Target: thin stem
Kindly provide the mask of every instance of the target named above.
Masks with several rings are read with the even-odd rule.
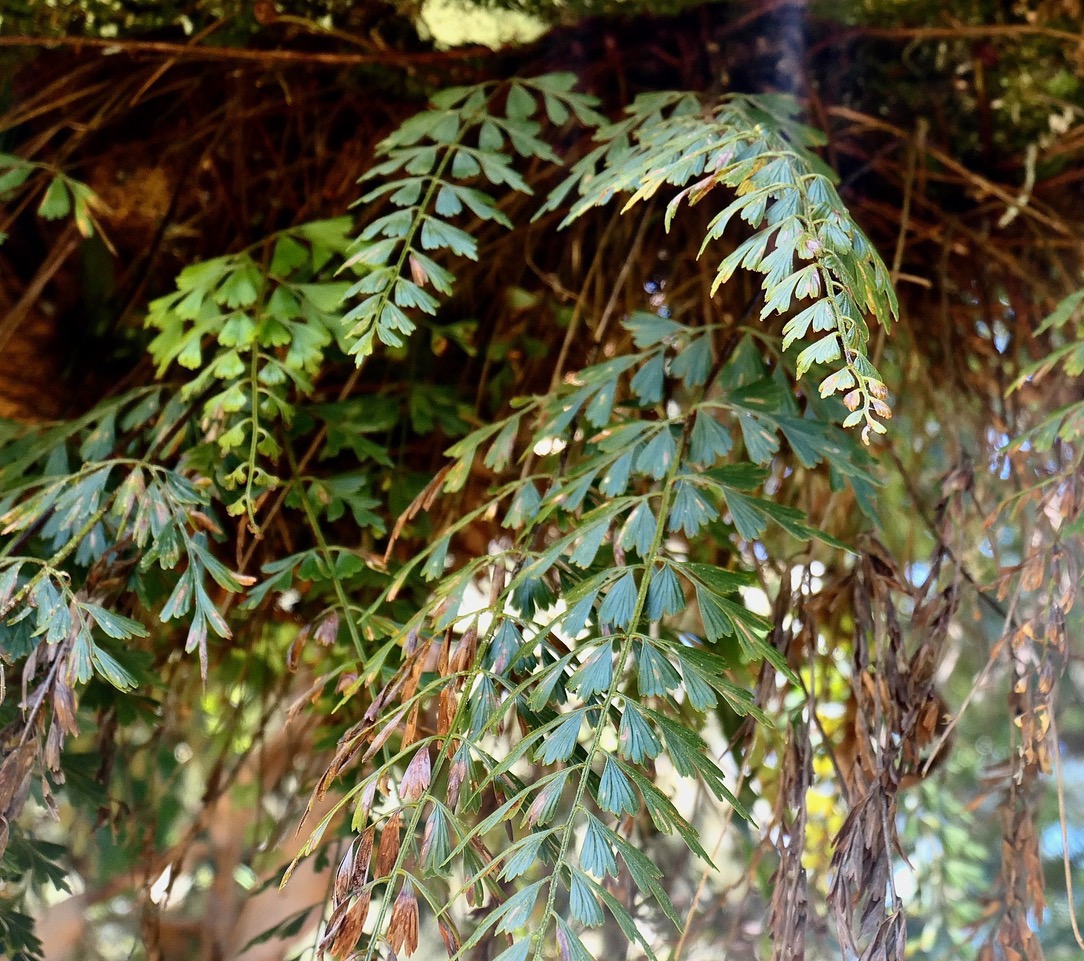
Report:
[[[0,612],[0,619],[4,618],[28,597],[41,581],[51,572],[60,573],[57,569],[78,547],[82,541],[104,517],[108,510],[108,505],[97,509],[60,551],[42,565],[41,569],[16,593]]]
[[[532,955],[533,961],[541,960],[545,933],[556,902],[558,873],[557,866],[565,861],[575,832],[576,816],[581,809],[583,797],[587,789],[592,760],[598,755],[607,724],[602,720],[618,695],[624,668],[630,656],[637,626],[642,619],[655,563],[660,553],[665,536],[672,492],[677,476],[685,443],[684,432],[676,443],[674,457],[663,482],[657,522],[651,545],[643,563],[644,569],[633,610],[613,671],[613,676],[600,711],[600,722],[595,730],[590,749],[582,766],[580,777],[562,836],[560,848],[549,883],[545,910],[542,923],[534,937],[535,947]]]
[[[351,614],[351,606],[345,592],[341,579],[336,572],[334,557],[325,537],[319,520],[313,508],[291,446],[287,442],[284,446],[294,479],[294,488],[297,492],[308,523],[326,565],[339,605],[343,612],[350,635],[359,659],[364,663],[365,657],[365,649],[354,618]]]

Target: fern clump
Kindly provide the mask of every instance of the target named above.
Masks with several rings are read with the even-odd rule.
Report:
[[[835,421],[869,439],[890,415],[884,384],[869,358],[867,315],[886,327],[898,311],[886,268],[835,192],[831,171],[812,153],[818,135],[796,123],[789,100],[730,95],[712,103],[685,92],[642,95],[615,121],[565,73],[445,90],[380,143],[354,222],[342,217],[294,225],[241,250],[187,266],[145,316],[157,378],[174,383],[127,392],[74,422],[5,438],[0,508],[10,544],[0,562],[4,649],[10,657],[50,657],[56,664],[34,695],[50,706],[53,742],[72,732],[72,690],[98,676],[124,691],[138,685],[147,665],[120,646],[184,620],[184,650],[197,651],[204,679],[213,684],[213,637],[277,643],[276,619],[300,598],[307,622],[283,658],[295,670],[307,638],[347,652],[314,683],[329,717],[357,708],[312,799],[335,796],[299,857],[315,852],[344,821],[353,837],[341,855],[322,948],[337,957],[411,953],[431,918],[454,960],[491,941],[501,961],[590,958],[583,932],[610,923],[653,958],[641,913],[680,922],[660,870],[637,844],[648,824],[708,860],[695,828],[655,779],[663,763],[745,817],[748,808],[701,733],[715,716],[768,722],[747,681],[763,670],[800,683],[767,618],[750,608],[763,541],[844,549],[796,509],[773,499],[782,447],[872,513],[870,459]],[[548,390],[500,399],[491,419],[417,383],[422,332],[435,344],[463,262],[479,262],[494,237],[567,227],[622,199],[615,218],[664,194],[666,231],[691,206],[721,200],[699,250],[713,252],[737,217],[749,230],[710,275],[712,297],[743,267],[759,275],[762,320],[788,315],[780,336],[651,304],[647,298],[581,354],[562,352]],[[435,475],[404,492],[405,462],[436,437],[453,441]],[[570,162],[551,146],[565,130],[588,131],[589,148]],[[820,385],[800,401],[794,384],[816,368]],[[62,179],[81,218],[90,209],[81,191]],[[468,550],[466,533],[483,527],[489,548]],[[639,894],[618,898],[613,881],[630,882]],[[244,570],[255,555],[262,559],[261,579]],[[41,213],[65,215],[55,199]]]
[[[490,937],[505,942],[500,961],[545,957],[555,944],[561,957],[589,958],[579,932],[610,920],[652,955],[627,904],[614,897],[605,879],[627,873],[643,898],[679,924],[659,871],[628,837],[623,824],[642,813],[706,860],[698,835],[652,778],[660,757],[746,815],[697,729],[722,701],[730,712],[763,718],[748,691],[727,679],[733,660],[792,671],[768,637],[772,623],[749,610],[740,591],[756,583],[740,552],[772,524],[801,541],[822,535],[798,512],[756,495],[783,435],[810,469],[823,462],[867,492],[870,481],[861,453],[824,421],[802,417],[787,384],[768,371],[749,338],[725,338],[726,325],[696,325],[642,310],[623,320],[632,349],[564,376],[548,394],[517,400],[508,415],[467,435],[448,450],[451,461],[405,516],[462,490],[479,462],[494,480],[489,497],[447,527],[401,568],[360,619],[386,641],[369,719],[347,733],[329,775],[360,757],[359,775],[312,836],[311,850],[343,808],[362,841],[348,853],[324,945],[334,954],[349,951],[363,925],[372,925],[396,952],[416,947],[419,902],[432,910],[453,959]],[[348,294],[365,298],[346,315],[359,364],[380,342],[397,348],[440,303],[425,287],[450,295],[455,271],[430,259],[434,250],[476,260],[478,242],[447,219],[463,213],[515,230],[488,190],[532,191],[511,165],[516,155],[559,167],[561,161],[539,137],[535,114],[593,125],[595,146],[539,207],[538,217],[574,198],[565,225],[628,192],[625,210],[669,185],[682,188],[666,209],[667,228],[684,200],[700,202],[718,185],[738,194],[711,222],[701,253],[737,214],[757,231],[721,262],[712,284],[713,292],[743,266],[763,274],[763,318],[812,299],[784,329],[784,350],[811,331],[821,336],[798,354],[795,372],[843,361],[820,385],[821,398],[846,390],[847,424],[882,433],[886,390],[866,355],[865,308],[886,325],[898,310],[883,263],[842,206],[826,168],[808,150],[814,134],[795,125],[779,100],[734,97],[708,109],[688,94],[639,97],[621,122],[604,123],[589,100],[570,94],[571,77],[447,91],[381,145],[388,158],[368,175],[390,179],[362,197],[367,205],[385,197],[395,209],[366,224],[347,263],[370,269]],[[482,517],[500,517],[504,532],[483,557],[453,558],[456,534]],[[419,574],[430,586],[425,604],[403,621],[380,618],[403,585]],[[734,549],[728,564],[694,562],[690,545],[707,529],[726,531]],[[466,932],[454,920],[460,899],[491,908]],[[699,614],[701,638],[678,627],[691,604]],[[397,667],[382,661],[407,639]],[[374,937],[361,952],[368,959],[380,949]]]

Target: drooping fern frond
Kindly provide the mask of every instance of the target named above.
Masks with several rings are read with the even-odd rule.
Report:
[[[48,426],[0,425],[0,621],[1,668],[20,662],[23,695],[15,711],[0,683],[0,700],[7,712],[4,731],[9,752],[0,805],[12,822],[21,814],[32,778],[40,773],[43,796],[52,805],[51,784],[64,783],[62,756],[66,740],[80,734],[80,687],[97,678],[123,693],[147,682],[150,654],[144,649],[169,629],[151,633],[148,614],[164,625],[187,623],[184,647],[197,653],[203,678],[207,678],[209,632],[225,639],[233,635],[213,596],[219,590],[238,593],[251,579],[233,574],[217,557],[211,539],[221,537],[207,482],[173,461],[190,428],[188,404],[157,386],[125,393],[70,421]],[[6,830],[0,840],[5,873],[23,858],[7,849]]]
[[[848,410],[844,426],[862,425],[863,441],[885,430],[881,421],[891,416],[885,385],[869,359],[867,313],[887,328],[899,310],[887,269],[866,236],[850,216],[833,186],[834,173],[808,149],[824,141],[820,134],[793,121],[795,103],[787,97],[728,96],[709,106],[688,92],[642,94],[627,110],[624,118],[596,130],[597,146],[572,166],[570,175],[549,194],[536,216],[561,208],[575,194],[565,225],[622,194],[631,194],[624,208],[652,197],[664,186],[682,188],[668,203],[665,223],[668,230],[683,200],[695,205],[720,185],[738,195],[710,222],[701,255],[737,215],[757,231],[718,264],[712,294],[742,266],[763,274],[762,317],[788,312],[796,301],[814,301],[786,322],[783,347],[814,337],[796,358],[799,378],[815,365],[841,365],[818,385],[822,398],[841,393]],[[482,178],[492,185],[530,194],[530,186],[512,169],[506,149],[557,164],[560,159],[536,136],[539,93],[552,120],[564,121],[572,109],[583,123],[599,125],[591,99],[569,92],[572,76],[559,75],[529,81],[515,80],[508,86],[505,117],[492,111],[492,85],[447,90],[433,99],[433,108],[412,118],[381,146],[390,157],[366,177],[406,173],[379,186],[361,199],[365,204],[386,197],[399,209],[370,222],[357,239],[362,248],[347,261],[373,268],[349,293],[366,298],[350,311],[352,351],[361,357],[371,352],[375,337],[395,347],[415,328],[407,310],[433,315],[439,303],[424,287],[449,295],[455,274],[435,263],[425,251],[446,249],[456,256],[477,259],[477,239],[447,221],[466,209],[478,219],[512,226],[490,192],[464,184]]]
[[[346,346],[338,305],[350,284],[325,276],[340,265],[347,246],[348,219],[312,222],[275,235],[253,249],[188,266],[179,274],[176,291],[151,303],[146,323],[158,332],[149,347],[161,377],[172,364],[197,372],[181,389],[184,399],[200,399],[220,458],[208,458],[225,490],[238,492],[226,506],[231,515],[246,514],[254,530],[258,529],[256,511],[259,498],[281,482],[274,469],[282,453],[278,428],[291,422],[297,399],[312,394],[314,376],[320,371],[326,350],[332,345]],[[215,344],[211,357],[205,357],[208,342]]]
[[[724,387],[756,368],[745,352],[718,358],[717,327],[691,327],[657,315],[637,314],[623,322],[636,349],[578,372],[551,394],[524,401],[510,417],[476,431],[449,450],[454,462],[441,480],[446,491],[460,488],[478,457],[501,476],[518,457],[527,458],[523,475],[500,485],[477,513],[502,516],[508,539],[446,573],[457,530],[478,515],[462,518],[405,566],[370,610],[372,615],[418,570],[432,585],[429,602],[402,623],[377,618],[404,659],[379,688],[365,721],[346,734],[321,789],[358,757],[364,770],[310,839],[310,851],[341,808],[350,805],[359,839],[344,861],[324,948],[336,957],[351,952],[362,928],[381,934],[396,953],[416,947],[421,903],[435,917],[452,959],[463,957],[484,940],[504,946],[502,961],[559,956],[589,958],[580,933],[609,919],[654,957],[629,907],[614,896],[606,878],[626,876],[649,904],[678,921],[657,868],[638,850],[627,820],[645,812],[659,831],[677,834],[695,854],[707,858],[693,829],[651,777],[654,763],[665,756],[680,775],[698,780],[715,798],[741,808],[692,720],[721,701],[739,715],[755,710],[749,693],[729,678],[735,666],[767,660],[786,675],[791,669],[767,640],[770,623],[748,609],[740,591],[754,583],[740,550],[773,523],[803,541],[819,535],[799,513],[754,495],[766,473],[750,463],[730,462],[737,432],[755,436],[762,417],[777,418],[786,430],[832,430],[788,415],[784,397],[764,371],[751,384],[759,405]],[[694,561],[691,546],[707,530],[733,548],[729,565]],[[832,456],[847,470],[860,471],[858,451],[842,443]],[[481,910],[470,930],[461,930],[460,899]],[[679,628],[694,603],[703,638]],[[375,957],[379,941],[373,936],[361,956]]]
[[[46,220],[58,220],[71,215],[81,236],[88,238],[101,231],[94,213],[100,202],[88,185],[49,165],[33,162],[11,154],[0,153],[0,199],[9,205],[20,192],[30,192],[23,202],[27,202],[34,194],[30,185],[41,178],[44,182],[36,209],[37,215]],[[0,244],[6,239],[6,234],[0,229]],[[6,227],[6,223],[0,219],[0,228]]]
[[[322,949],[340,958],[357,947],[370,960],[384,942],[397,954],[414,950],[423,912],[433,915],[452,960],[483,942],[505,946],[500,961],[591,957],[580,934],[609,919],[653,956],[630,906],[614,897],[606,878],[624,876],[664,916],[678,920],[657,868],[638,850],[630,827],[639,813],[706,859],[695,832],[651,777],[655,762],[664,756],[680,775],[696,779],[718,800],[742,810],[692,718],[723,703],[733,715],[756,710],[734,672],[765,663],[792,679],[791,667],[769,641],[770,622],[748,608],[742,592],[755,583],[749,553],[771,524],[804,542],[821,535],[798,512],[758,495],[782,435],[809,469],[827,460],[834,482],[868,490],[872,480],[858,448],[820,418],[803,416],[780,368],[770,373],[751,344],[714,323],[692,328],[681,319],[641,311],[622,319],[631,347],[562,379],[548,394],[519,400],[505,418],[481,427],[449,448],[450,461],[404,516],[465,488],[480,458],[493,490],[394,570],[374,601],[363,608],[336,585],[339,612],[370,640],[369,656],[346,697],[372,692],[365,718],[347,732],[315,796],[356,763],[359,774],[315,830],[301,855],[311,853],[340,811],[348,808],[357,838],[342,861]],[[883,265],[840,203],[825,168],[803,147],[809,135],[752,98],[730,98],[707,111],[693,95],[674,93],[640,98],[625,118],[596,131],[596,146],[548,197],[540,212],[557,209],[578,189],[567,223],[624,192],[645,200],[667,183],[686,188],[668,207],[668,226],[683,197],[695,203],[720,183],[739,195],[712,223],[707,240],[718,237],[736,212],[759,231],[720,266],[715,287],[744,265],[765,274],[765,316],[805,297],[815,302],[787,325],[785,347],[812,329],[826,335],[798,355],[797,372],[844,357],[844,367],[822,383],[822,397],[847,388],[848,426],[865,418],[864,440],[887,414],[883,385],[866,358],[865,308],[887,323],[896,310]],[[433,315],[454,282],[454,264],[437,264],[433,251],[476,260],[480,238],[449,222],[459,214],[513,228],[494,187],[530,194],[506,150],[553,165],[561,161],[537,135],[540,98],[554,123],[577,117],[598,126],[591,102],[570,93],[571,77],[447,90],[382,144],[387,159],[367,176],[389,178],[361,200],[396,207],[367,223],[347,264],[363,274],[346,296],[363,298],[346,316],[348,349],[360,362],[377,344],[401,348],[421,315]],[[457,556],[459,534],[482,518],[499,518],[505,533],[481,556]],[[321,543],[318,558],[279,565],[259,592],[290,585],[300,563],[332,571],[334,549]],[[699,561],[696,544],[708,531],[730,560]],[[411,609],[395,600],[406,588],[421,603]]]
[[[433,252],[446,251],[455,257],[478,260],[478,238],[452,223],[452,218],[467,213],[481,223],[492,222],[511,229],[512,225],[493,187],[530,196],[532,189],[513,165],[513,157],[561,163],[551,146],[539,136],[541,111],[553,125],[563,125],[573,116],[582,124],[594,126],[603,120],[595,111],[596,99],[573,91],[573,74],[551,74],[531,79],[514,79],[505,84],[486,84],[448,89],[431,98],[431,108],[414,116],[380,144],[380,153],[389,158],[366,173],[364,181],[400,174],[366,193],[358,203],[370,204],[385,198],[396,209],[367,223],[357,239],[358,249],[346,264],[368,267],[368,273],[351,287],[347,296],[364,298],[346,314],[351,351],[359,362],[373,351],[376,339],[387,346],[400,346],[417,325],[410,312],[435,315],[439,302],[427,287],[446,297],[452,292],[455,273],[433,260]]]
[[[0,525],[6,541],[0,553],[0,638],[7,653],[28,656],[42,640],[51,645],[67,640],[72,643],[71,681],[85,682],[94,671],[119,688],[132,686],[132,676],[108,649],[93,639],[92,630],[97,624],[109,643],[146,633],[142,624],[109,608],[127,593],[158,609],[161,623],[188,618],[187,651],[197,651],[205,674],[208,630],[225,639],[231,632],[211,596],[212,584],[235,593],[250,579],[237,577],[215,555],[207,536],[221,534],[213,518],[208,486],[158,461],[177,440],[187,414],[186,403],[156,387],[123,395],[78,418],[46,431],[22,429],[5,438],[2,449],[4,467],[0,472]],[[152,573],[180,570],[174,583],[161,584]]]
[[[632,194],[624,209],[654,196],[664,185],[683,189],[668,202],[665,222],[668,229],[683,202],[696,205],[721,185],[732,189],[737,197],[712,219],[700,251],[701,256],[737,215],[757,231],[719,263],[712,285],[712,294],[742,266],[763,274],[763,318],[788,311],[795,301],[812,300],[812,304],[791,318],[784,329],[784,349],[812,334],[816,339],[799,353],[796,372],[801,376],[814,365],[843,364],[818,385],[823,398],[841,392],[850,411],[844,426],[863,424],[863,441],[885,429],[880,420],[891,417],[886,388],[866,354],[869,332],[864,315],[871,314],[887,328],[899,311],[886,267],[864,233],[851,218],[833,186],[834,173],[806,148],[823,142],[822,136],[793,122],[794,103],[788,98],[729,96],[710,106],[689,94],[673,93],[643,95],[627,109],[628,117],[597,132],[598,147],[580,161],[550,200],[553,208],[576,187],[580,195],[563,223],[567,224],[620,194]]]

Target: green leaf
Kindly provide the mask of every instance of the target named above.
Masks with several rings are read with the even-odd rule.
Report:
[[[615,834],[613,841],[634,882],[642,892],[655,900],[674,924],[680,928],[681,923],[666,891],[657,881],[662,875],[661,869],[633,844]]]
[[[504,137],[497,125],[492,122],[492,120],[486,119],[482,124],[479,133],[478,145],[480,149],[486,153],[493,153],[498,152],[503,148],[504,142]]]
[[[557,126],[561,126],[568,121],[570,115],[568,110],[561,101],[554,97],[548,94],[543,97],[547,117],[551,123]]]
[[[648,620],[657,621],[665,615],[677,614],[685,608],[685,598],[679,581],[671,566],[665,563],[662,567],[652,572],[649,584],[646,606]]]
[[[137,679],[109,653],[99,646],[93,644],[90,649],[90,656],[95,670],[112,685],[118,689],[124,691],[137,687]]]
[[[613,674],[613,657],[611,643],[604,643],[579,667],[569,680],[569,689],[577,691],[583,700],[587,701],[594,695],[607,692],[612,684]]]
[[[711,341],[710,335],[705,334],[695,338],[675,356],[671,364],[671,375],[681,379],[686,388],[703,386],[707,381],[711,371],[712,364]]]
[[[779,449],[779,442],[775,432],[763,419],[743,413],[739,415],[739,423],[746,448],[750,458],[759,466],[770,462],[773,456]]]
[[[504,851],[504,866],[501,872],[502,879],[510,881],[526,873],[534,864],[538,860],[541,849],[551,832],[547,831],[535,834],[531,834]]]
[[[580,851],[580,866],[586,872],[603,880],[607,875],[617,877],[617,865],[612,840],[616,835],[589,812],[586,817],[586,828]]]
[[[531,828],[543,826],[556,814],[570,772],[565,768],[551,779],[540,786],[525,816],[525,821]]]
[[[694,464],[706,467],[712,467],[720,457],[726,456],[732,448],[733,442],[729,432],[706,408],[697,411],[690,437],[689,460]]]
[[[730,464],[705,472],[701,477],[724,486],[741,491],[750,491],[760,486],[766,480],[768,473],[764,468],[748,462]]]
[[[536,758],[540,760],[542,764],[548,766],[558,761],[566,761],[575,748],[582,723],[582,714],[577,712],[565,719],[556,729],[546,736],[543,743],[536,752]]]
[[[422,570],[422,576],[430,582],[443,576],[445,570],[447,553],[450,545],[450,535],[446,535],[436,543],[427,561]]]
[[[498,933],[502,932],[513,933],[518,929],[525,927],[530,922],[543,880],[539,880],[528,885],[514,894],[492,913],[499,918],[496,929]]]
[[[521,486],[515,495],[507,513],[502,523],[505,527],[517,529],[532,521],[538,512],[541,505],[541,498],[533,482],[529,481]]]
[[[187,569],[178,579],[173,591],[160,613],[160,620],[165,623],[172,619],[184,616],[190,610],[193,598],[193,573]]]
[[[5,197],[23,184],[35,168],[30,163],[19,161],[0,175],[0,197]],[[7,165],[0,163],[0,167]]]
[[[821,277],[819,264],[810,264],[787,277],[767,291],[764,304],[761,310],[761,318],[768,318],[772,312],[782,313],[789,309],[793,298],[819,297],[821,290]]]
[[[744,817],[749,815],[725,785],[722,771],[712,758],[707,744],[698,733],[656,711],[645,709],[645,713],[657,724],[665,737],[667,752],[677,772],[684,777],[699,777],[719,800],[725,800],[734,805]],[[696,852],[707,860],[701,848]]]
[[[668,425],[664,425],[655,434],[653,438],[644,446],[636,460],[636,470],[651,477],[656,480],[661,480],[669,471],[677,452],[673,433]]]
[[[587,927],[597,927],[604,923],[605,918],[601,905],[582,874],[573,867],[569,888],[569,909],[573,918]]]
[[[447,818],[442,807],[438,804],[433,807],[425,826],[421,851],[421,860],[423,868],[427,873],[440,873],[451,853],[451,843],[449,827]]]
[[[624,493],[627,487],[634,460],[635,450],[634,448],[627,451],[615,460],[609,467],[603,476],[599,486],[600,493],[609,497],[617,497]]]
[[[720,598],[709,591],[701,583],[696,583],[695,588],[702,621],[709,640],[714,643],[718,641],[721,637],[734,635],[734,624],[720,603]]]
[[[681,682],[680,676],[668,660],[654,647],[646,641],[639,644],[638,655],[638,686],[642,697],[664,696],[679,687]]]
[[[630,701],[626,700],[619,729],[619,749],[622,755],[637,764],[643,763],[645,759],[653,759],[659,755],[663,746],[649,723],[637,707]],[[603,877],[596,870],[591,872]]]
[[[724,495],[731,517],[740,536],[747,540],[753,540],[757,538],[763,533],[766,526],[766,522],[763,512],[757,507],[757,501],[733,490],[724,490]]]
[[[797,374],[800,378],[811,367],[816,364],[828,364],[839,359],[841,353],[838,337],[829,336],[821,339],[803,350],[797,358]]]
[[[68,215],[71,209],[71,195],[63,177],[57,174],[50,183],[38,208],[38,214],[45,219],[54,220],[62,218]]]
[[[563,917],[556,916],[557,931],[556,936],[560,961],[595,961],[576,933],[568,924]]]
[[[610,587],[599,609],[598,617],[600,622],[612,624],[621,629],[629,626],[635,611],[637,596],[637,584],[633,573],[630,569]]]
[[[811,327],[815,332],[826,332],[835,329],[836,325],[835,315],[832,303],[829,299],[820,299],[790,319],[784,327],[783,350],[788,349],[794,341],[804,338]]]
[[[526,961],[529,955],[534,942],[530,937],[525,937],[514,941],[512,945],[495,958],[494,961]]]
[[[665,363],[664,355],[660,352],[654,355],[639,369],[630,382],[630,387],[643,405],[653,405],[662,400],[663,395]]]
[[[672,532],[682,530],[688,538],[694,537],[703,525],[718,518],[718,511],[707,502],[691,481],[679,480],[675,485],[672,509],[668,521],[668,529]]]
[[[79,605],[91,615],[107,636],[116,639],[127,639],[133,637],[146,637],[149,633],[148,629],[140,622],[107,610],[95,604],[88,602],[83,602]]]
[[[337,312],[346,296],[350,285],[344,282],[324,282],[320,283],[299,284],[296,289],[311,303],[320,311],[330,314]]]
[[[454,189],[458,197],[463,203],[475,216],[484,221],[493,221],[511,230],[514,225],[507,215],[496,205],[493,199],[489,194],[477,189],[461,186],[455,186]]]
[[[1049,330],[1063,327],[1078,311],[1084,303],[1084,287],[1070,294],[1058,303],[1054,310],[1045,318],[1036,331],[1036,335],[1043,334]]]
[[[263,279],[257,266],[244,256],[232,272],[228,273],[221,285],[214,294],[216,301],[231,309],[252,306],[258,298]]]
[[[486,663],[490,670],[497,674],[505,675],[515,662],[523,642],[522,636],[510,617],[503,617],[486,654]]]
[[[602,809],[619,816],[623,814],[635,815],[640,808],[629,780],[612,757],[607,756],[597,791],[597,802]]]
[[[637,348],[644,349],[655,345],[686,330],[681,324],[658,315],[641,312],[635,312],[622,321],[622,326],[632,334],[634,343]]]
[[[533,115],[537,109],[537,104],[535,100],[520,83],[513,83],[509,91],[507,102],[507,108],[508,116],[514,118],[527,118]]]
[[[475,239],[465,232],[446,222],[430,216],[424,219],[420,235],[422,247],[426,250],[441,249],[449,249],[454,255],[477,261],[477,243]]]
[[[603,383],[591,399],[584,413],[586,420],[593,426],[597,428],[604,427],[609,421],[612,414],[613,405],[616,397],[617,381],[616,377]]]
[[[569,557],[569,562],[584,569],[591,565],[609,531],[611,520],[607,518],[589,527],[580,535],[579,544]]]
[[[651,510],[647,500],[641,501],[634,511],[628,517],[619,537],[619,545],[625,549],[634,549],[643,558],[647,557],[653,543],[657,526],[657,521]]]
[[[592,613],[597,594],[597,590],[591,592],[576,602],[562,618],[562,629],[569,636],[574,638],[583,631]]]

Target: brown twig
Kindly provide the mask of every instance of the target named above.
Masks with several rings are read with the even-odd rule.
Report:
[[[960,25],[944,27],[898,27],[892,28],[860,27],[834,32],[814,47],[814,51],[847,42],[857,38],[867,38],[905,41],[970,40],[1004,38],[1013,39],[1029,36],[1037,36],[1068,43],[1084,43],[1084,33],[1026,24],[991,25]]]
[[[392,50],[362,54],[336,52],[201,46],[161,41],[121,40],[81,37],[66,37],[17,36],[0,38],[0,48],[41,47],[73,47],[78,53],[84,48],[101,51],[108,55],[124,54],[133,57],[168,57],[176,60],[255,63],[267,66],[299,65],[336,67],[374,65],[413,66],[492,57],[493,51],[489,47],[472,46],[443,51],[404,52]]]
[[[924,147],[926,153],[948,169],[953,171],[982,196],[992,195],[1013,208],[1017,203],[1017,197],[1013,192],[991,181],[970,169],[950,155],[927,142]],[[844,106],[828,107],[827,113],[831,116],[850,121],[868,129],[889,133],[903,141],[909,140],[911,136],[906,130],[878,118]],[[1030,207],[1022,209],[1022,214],[1032,218],[1052,230],[1064,236],[1072,236],[1073,232],[1064,222]]]

